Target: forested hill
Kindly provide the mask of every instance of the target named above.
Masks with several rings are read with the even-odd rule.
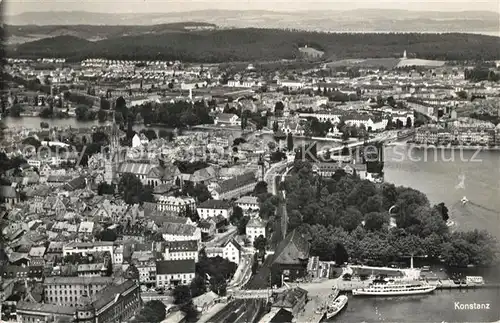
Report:
[[[94,57],[102,57],[112,59],[157,60],[180,60],[190,62],[266,61],[297,58],[300,54],[298,48],[306,45],[325,51],[325,59],[401,57],[405,50],[414,56],[424,59],[451,60],[500,60],[500,48],[497,37],[481,35],[452,33],[446,34],[393,33],[389,34],[327,33],[271,29],[245,28],[192,32],[169,32],[158,34],[144,34],[136,36],[128,36],[114,37],[99,41],[91,42],[75,37],[65,36],[53,37],[9,47],[7,54],[11,57],[36,58],[41,57],[63,57],[73,61]]]

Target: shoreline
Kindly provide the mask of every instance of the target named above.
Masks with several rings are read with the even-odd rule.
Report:
[[[456,149],[465,150],[477,150],[496,151],[500,151],[500,146],[477,146],[479,145],[473,146],[462,145],[450,146],[441,146],[422,144],[406,143],[406,146],[411,148],[422,149],[430,149],[428,148],[441,149],[452,150]]]

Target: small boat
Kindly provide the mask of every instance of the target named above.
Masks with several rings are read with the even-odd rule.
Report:
[[[326,316],[327,320],[328,320],[337,315],[346,305],[348,301],[348,297],[344,295],[341,295],[336,298],[330,303],[328,304],[327,309]]]
[[[321,315],[325,315],[325,314],[327,310],[326,306],[323,303],[322,305],[318,306],[315,311],[316,314]]]
[[[470,201],[464,196],[461,200],[462,204],[464,205]]]

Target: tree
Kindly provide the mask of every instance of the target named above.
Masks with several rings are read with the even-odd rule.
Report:
[[[393,122],[392,117],[388,117],[387,122],[385,129],[386,130],[392,130],[393,128]]]
[[[152,189],[149,187],[144,187],[141,181],[133,174],[129,173],[126,173],[122,175],[118,184],[118,192],[126,203],[131,205],[136,204],[141,204],[144,202],[150,202],[153,200]]]
[[[216,274],[210,277],[210,290],[216,293],[220,296],[225,296],[227,291],[227,283],[225,279],[222,275],[218,274]]]
[[[335,261],[336,265],[340,266],[347,262],[348,260],[348,254],[345,248],[342,244],[343,243],[336,243],[335,246],[334,252],[335,256]]]
[[[105,110],[101,109],[98,112],[97,116],[99,121],[100,123],[101,121],[101,123],[106,121],[107,119],[107,112]]]
[[[230,216],[229,220],[232,225],[238,225],[239,221],[243,218],[243,210],[238,206],[233,206],[233,211],[231,215]]]
[[[98,238],[102,241],[108,241],[112,242],[116,241],[117,237],[117,234],[112,230],[105,229],[99,233]]]
[[[365,229],[368,230],[372,231],[381,230],[388,221],[388,220],[387,216],[383,213],[377,212],[370,212],[365,215]]]
[[[212,198],[212,197],[206,185],[202,183],[198,183],[194,188],[193,196],[196,198],[199,203],[202,203]]]
[[[441,216],[443,220],[443,221],[447,222],[449,220],[449,216],[448,212],[449,212],[448,208],[446,207],[444,202],[442,202],[437,205],[434,206],[434,208]]]
[[[238,234],[240,234],[241,235],[246,233],[246,225],[247,225],[249,221],[249,217],[247,216],[243,216],[240,220],[239,222],[238,220],[237,226]]]
[[[105,182],[101,182],[98,186],[98,195],[111,195],[115,193],[115,187],[113,184],[109,184]]]
[[[157,139],[157,135],[155,130],[151,129],[143,129],[139,132],[143,134],[144,134],[149,141],[156,139]]]
[[[172,131],[168,131],[164,129],[160,129],[159,132],[159,138],[164,138],[168,140],[168,141],[172,141],[174,137],[174,133]]]
[[[158,323],[164,320],[166,316],[166,307],[163,302],[158,300],[154,300],[146,303],[140,312],[137,318],[136,317],[137,322],[144,323],[148,322],[149,323]]]
[[[253,244],[254,248],[260,252],[262,254],[264,253],[267,245],[267,240],[263,235],[259,235],[255,240]]]
[[[406,124],[406,128],[411,128],[412,126],[412,121],[411,117],[407,117]]]
[[[197,274],[193,280],[191,282],[189,286],[192,297],[196,297],[201,295],[205,293],[207,291],[206,288],[207,288],[205,278],[198,274]]]
[[[273,124],[273,132],[276,132],[274,133],[278,132],[279,128],[278,122],[276,121],[274,121]]]
[[[19,104],[14,104],[10,109],[10,116],[15,117],[20,117],[20,115],[23,111],[23,109],[21,105]]]
[[[291,132],[289,134],[288,132],[287,139],[287,150],[289,151],[293,151],[294,144],[293,141],[293,136]]]
[[[88,106],[80,104],[76,107],[75,112],[77,120],[87,120],[89,110]]]
[[[268,186],[267,182],[263,181],[259,181],[254,188],[253,194],[257,196],[263,194],[268,193]]]

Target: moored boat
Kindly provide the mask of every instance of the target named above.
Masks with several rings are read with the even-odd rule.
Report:
[[[359,296],[363,295],[368,296],[394,296],[413,295],[430,293],[434,291],[437,287],[424,282],[390,282],[386,283],[371,283],[368,287],[355,289],[351,292],[355,296]]]
[[[344,295],[341,295],[336,298],[332,299],[329,303],[327,307],[326,316],[327,319],[330,319],[338,314],[346,305],[348,301],[348,297]]]

